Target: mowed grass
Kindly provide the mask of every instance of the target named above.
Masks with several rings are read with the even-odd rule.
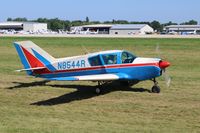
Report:
[[[90,132],[94,133],[127,132],[180,132],[200,132],[200,39],[144,39],[112,38],[25,38],[1,37],[0,40],[0,133],[28,133],[26,132],[43,133]],[[56,81],[47,82],[42,79],[32,77],[28,77],[25,73],[17,73],[14,70],[23,68],[14,47],[12,43],[15,41],[21,41],[23,40],[30,40],[37,44],[55,57],[61,57],[77,55],[85,53],[84,47],[91,52],[114,49],[124,49],[135,53],[136,55],[144,57],[156,57],[160,56],[165,59],[171,62],[171,67],[167,70],[172,79],[170,88],[166,87],[163,77],[158,78],[159,84],[162,89],[160,94],[153,94],[148,91],[152,87],[153,83],[149,81],[142,82],[128,89],[108,86],[103,94],[97,96],[94,92],[94,87],[97,83],[87,82],[54,82]],[[160,54],[156,54],[156,45],[159,45],[160,50]]]

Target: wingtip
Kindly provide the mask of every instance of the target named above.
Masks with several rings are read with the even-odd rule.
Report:
[[[15,72],[21,72],[23,70],[15,70]]]

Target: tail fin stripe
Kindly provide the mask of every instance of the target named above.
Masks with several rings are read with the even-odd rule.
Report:
[[[26,57],[25,57],[23,52],[22,51],[21,47],[17,44],[15,44],[16,49],[20,57],[21,61],[24,66],[24,68],[27,68],[25,69],[30,68],[30,66],[28,62],[27,61]]]
[[[38,59],[42,62],[44,63],[42,64],[45,64],[48,69],[52,71],[55,71],[56,69],[53,65],[52,66],[50,61],[49,61],[41,55],[36,51],[33,49],[32,50],[33,52]]]
[[[24,48],[21,46],[22,49],[24,53],[27,58],[27,59],[31,66],[31,68],[40,67],[44,67],[44,64],[41,64],[43,63],[36,58]]]
[[[30,65],[27,60],[21,48],[18,44],[14,43],[16,49],[20,57],[20,59],[25,69],[31,68],[30,67]],[[28,71],[27,70],[27,74],[30,75],[31,75],[32,72]]]

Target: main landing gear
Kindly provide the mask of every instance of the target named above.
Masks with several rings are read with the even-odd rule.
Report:
[[[95,93],[97,94],[101,94],[103,90],[103,86],[108,83],[110,82],[107,81],[98,81],[98,85],[96,86]],[[151,88],[151,92],[154,93],[160,93],[160,86],[159,88],[158,83],[154,77],[152,80],[154,82],[154,86]]]
[[[95,92],[96,94],[100,94],[102,91],[103,86],[102,88],[103,82],[99,81],[98,80],[98,85],[96,87]]]
[[[101,94],[103,90],[104,86],[104,85],[109,83],[109,81],[98,81],[98,85],[96,86],[95,93],[97,94]]]
[[[158,83],[155,78],[151,80],[154,82],[154,85],[151,90],[153,94],[154,93],[160,93],[160,86],[159,88]]]

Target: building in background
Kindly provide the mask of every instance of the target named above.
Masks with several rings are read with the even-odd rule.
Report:
[[[0,29],[3,30],[18,30],[16,31],[20,30],[23,30],[23,23],[21,22],[0,22]]]
[[[42,23],[30,22],[26,22],[28,23],[23,23],[23,30],[26,31],[31,31],[35,32],[40,31],[47,31],[47,24],[46,23]]]
[[[36,32],[41,31],[47,31],[47,24],[45,23],[29,22],[0,22],[0,29],[3,30],[10,30],[21,31],[19,30],[28,31]]]
[[[98,24],[94,25],[86,25],[82,26],[83,30],[86,31],[89,29],[89,31],[98,33],[99,34],[109,34],[110,29],[112,26],[113,25],[105,24]]]
[[[112,26],[113,25],[105,24],[95,24],[93,25],[88,25],[78,26],[74,26],[70,28],[70,32],[68,33],[75,34],[109,34],[110,29]]]
[[[117,25],[113,25],[110,29],[110,34],[115,35],[113,34],[124,35],[130,35],[134,34],[139,35],[152,34],[154,32],[153,28],[146,24],[115,24]]]
[[[142,34],[140,35],[149,34],[155,33],[154,32],[153,28],[146,24],[98,24],[96,25],[87,25],[71,27],[71,32],[69,33],[76,34],[101,34],[122,35],[131,35],[135,34],[137,35]]]
[[[200,25],[169,25],[171,26],[166,26],[164,29],[166,33],[171,34],[178,34],[182,35],[195,34],[200,34]]]

